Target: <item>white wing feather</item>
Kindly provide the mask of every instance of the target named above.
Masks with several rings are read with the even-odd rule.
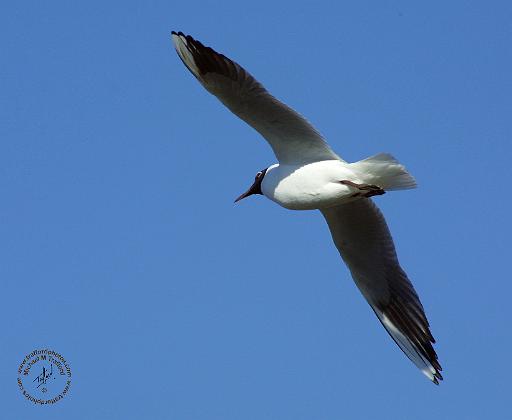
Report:
[[[248,72],[235,62],[207,47],[191,37],[179,32],[173,32],[172,37],[175,48],[182,61],[191,72],[208,91],[215,96],[236,115],[255,129],[268,141],[280,163],[285,164],[307,163],[325,160],[340,159],[330,148],[322,137],[308,121],[296,112],[275,98],[255,79]]]

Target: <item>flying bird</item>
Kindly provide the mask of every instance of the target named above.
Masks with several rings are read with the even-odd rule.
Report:
[[[405,167],[389,154],[381,153],[354,163],[348,163],[335,153],[320,134],[305,118],[270,94],[250,73],[237,63],[184,33],[172,31],[172,40],[179,57],[188,69],[207,91],[214,95],[232,112],[260,133],[270,145],[278,162],[258,172],[251,187],[235,200],[240,200],[254,194],[261,194],[285,208],[296,210],[320,210],[326,220],[334,242],[342,258],[348,267],[357,286],[390,336],[411,361],[436,385],[442,379],[441,366],[433,346],[434,341],[423,307],[413,286],[399,263],[392,238],[384,217],[371,198],[389,191],[414,188],[417,184]]]

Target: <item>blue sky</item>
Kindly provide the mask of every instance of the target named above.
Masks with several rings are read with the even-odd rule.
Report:
[[[26,1],[3,4],[1,16],[0,123],[0,236],[3,337],[0,346],[0,390],[3,418],[18,419],[373,419],[500,419],[509,416],[509,358],[512,351],[510,303],[510,159],[512,155],[511,2],[410,2],[406,1],[298,2],[57,1],[45,2]],[[234,205],[232,200],[249,186],[256,172],[276,160],[260,136],[228,112],[194,80],[176,56],[169,39],[171,29],[184,31],[241,63],[274,94],[311,120],[340,155],[351,162],[382,151],[391,152],[417,177],[418,190],[394,192],[375,199],[388,219],[401,261],[421,297],[431,323],[446,380],[438,388],[425,379],[392,342],[358,292],[332,244],[324,219],[316,212],[290,212],[258,196]],[[50,348],[65,356],[73,373],[70,394],[53,406],[39,407],[23,399],[16,382],[17,369],[26,354],[41,348]]]

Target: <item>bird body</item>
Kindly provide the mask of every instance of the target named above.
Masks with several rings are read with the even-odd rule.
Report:
[[[324,208],[350,200],[354,187],[343,184],[339,181],[348,179],[361,182],[355,173],[351,170],[347,164],[339,160],[327,160],[303,165],[284,165],[276,164],[269,167],[263,179],[261,187],[263,195],[285,208],[295,210],[310,210]]]
[[[386,190],[413,188],[415,184],[414,179],[410,176],[402,165],[389,155],[381,154],[385,158],[379,159],[374,157],[353,163],[348,163],[340,159],[322,161],[305,164],[286,165],[274,164],[269,167],[262,181],[261,186],[263,195],[285,208],[295,210],[308,210],[321,209],[349,202],[367,195],[357,186],[366,185],[375,185]],[[369,159],[375,160],[369,163]],[[350,181],[346,184],[342,181]]]
[[[320,210],[328,225],[334,242],[342,258],[347,265],[357,286],[390,336],[411,361],[435,384],[442,380],[441,367],[433,347],[434,340],[423,307],[413,286],[399,263],[392,238],[383,215],[370,197],[383,194],[388,191],[412,188],[416,186],[415,180],[397,160],[387,153],[382,153],[354,163],[347,163],[334,152],[316,129],[302,116],[270,94],[261,84],[240,65],[189,36],[179,32],[172,32],[173,43],[180,59],[199,82],[236,115],[260,133],[267,141],[277,157],[278,162],[257,173],[254,183],[236,201],[254,194],[261,194],[285,208],[295,210]]]

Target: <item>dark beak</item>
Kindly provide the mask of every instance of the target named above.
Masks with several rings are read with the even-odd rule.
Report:
[[[238,197],[235,201],[235,203],[251,195],[256,194],[262,194],[261,191],[261,182],[260,180],[256,180],[256,182],[245,192]]]

